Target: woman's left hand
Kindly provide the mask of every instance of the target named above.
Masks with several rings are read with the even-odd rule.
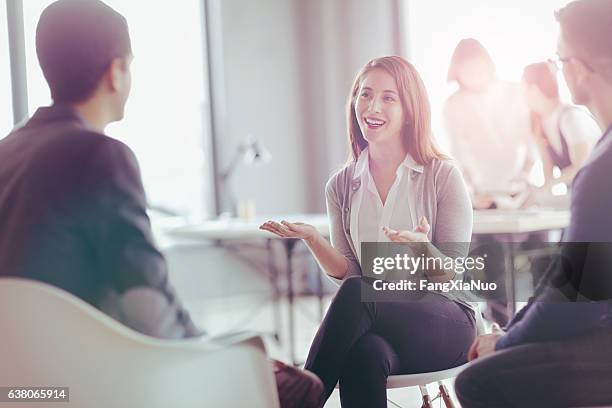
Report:
[[[386,236],[393,242],[429,242],[428,234],[431,228],[425,216],[422,216],[418,226],[411,231],[401,230],[394,230],[387,227],[383,227],[383,230]]]

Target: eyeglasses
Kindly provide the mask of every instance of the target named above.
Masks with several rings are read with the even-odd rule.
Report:
[[[563,70],[563,65],[568,63],[572,61],[576,61],[580,62],[583,66],[589,70],[589,71],[594,72],[593,68],[583,60],[579,58],[571,56],[565,57],[556,56],[547,60],[547,62],[553,67],[557,70]]]

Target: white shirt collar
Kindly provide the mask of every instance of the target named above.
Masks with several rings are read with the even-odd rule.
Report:
[[[353,179],[359,179],[363,175],[364,171],[369,171],[368,165],[369,161],[369,154],[367,146],[360,154],[358,158],[355,166],[355,170],[353,175]],[[415,171],[419,173],[423,173],[424,166],[416,163],[412,156],[408,153],[398,168],[398,173],[402,168],[406,168]]]

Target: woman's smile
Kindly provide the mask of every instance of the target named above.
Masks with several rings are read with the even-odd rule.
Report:
[[[369,129],[378,129],[385,125],[386,121],[375,117],[373,116],[364,116],[363,121]]]

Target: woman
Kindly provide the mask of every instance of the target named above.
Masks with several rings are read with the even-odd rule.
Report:
[[[339,380],[342,406],[386,407],[386,380],[389,375],[440,370],[465,363],[468,350],[475,335],[474,315],[468,303],[436,293],[427,293],[425,302],[361,302],[360,242],[429,242],[433,245],[452,242],[469,242],[471,236],[472,214],[469,197],[460,173],[435,147],[431,131],[430,106],[422,80],[412,65],[400,57],[391,56],[372,60],[358,73],[348,99],[347,119],[349,141],[352,153],[349,162],[328,181],[326,188],[327,209],[331,227],[331,244],[311,226],[299,223],[269,221],[260,227],[283,237],[300,238],[305,242],[323,269],[328,275],[341,281],[341,285],[312,343],[305,367],[319,376],[324,384],[327,398]],[[452,272],[446,272],[439,280],[453,279]]]
[[[540,191],[550,194],[552,186],[558,183],[564,183],[569,186],[575,175],[585,161],[597,138],[601,133],[600,129],[589,113],[577,107],[562,102],[560,98],[556,76],[556,68],[549,63],[543,62],[527,66],[522,74],[526,100],[530,110],[532,134],[535,138],[543,163],[545,182]],[[555,177],[554,167],[558,168],[559,174]]]
[[[502,80],[497,77],[494,62],[485,47],[476,39],[468,38],[460,41],[454,50],[449,67],[447,78],[448,82],[455,82],[459,88],[445,101],[443,113],[448,137],[451,144],[451,151],[461,169],[470,189],[475,209],[485,209],[489,208],[512,209],[519,207],[526,196],[529,175],[535,161],[535,147],[530,137],[528,110],[519,84]]]

